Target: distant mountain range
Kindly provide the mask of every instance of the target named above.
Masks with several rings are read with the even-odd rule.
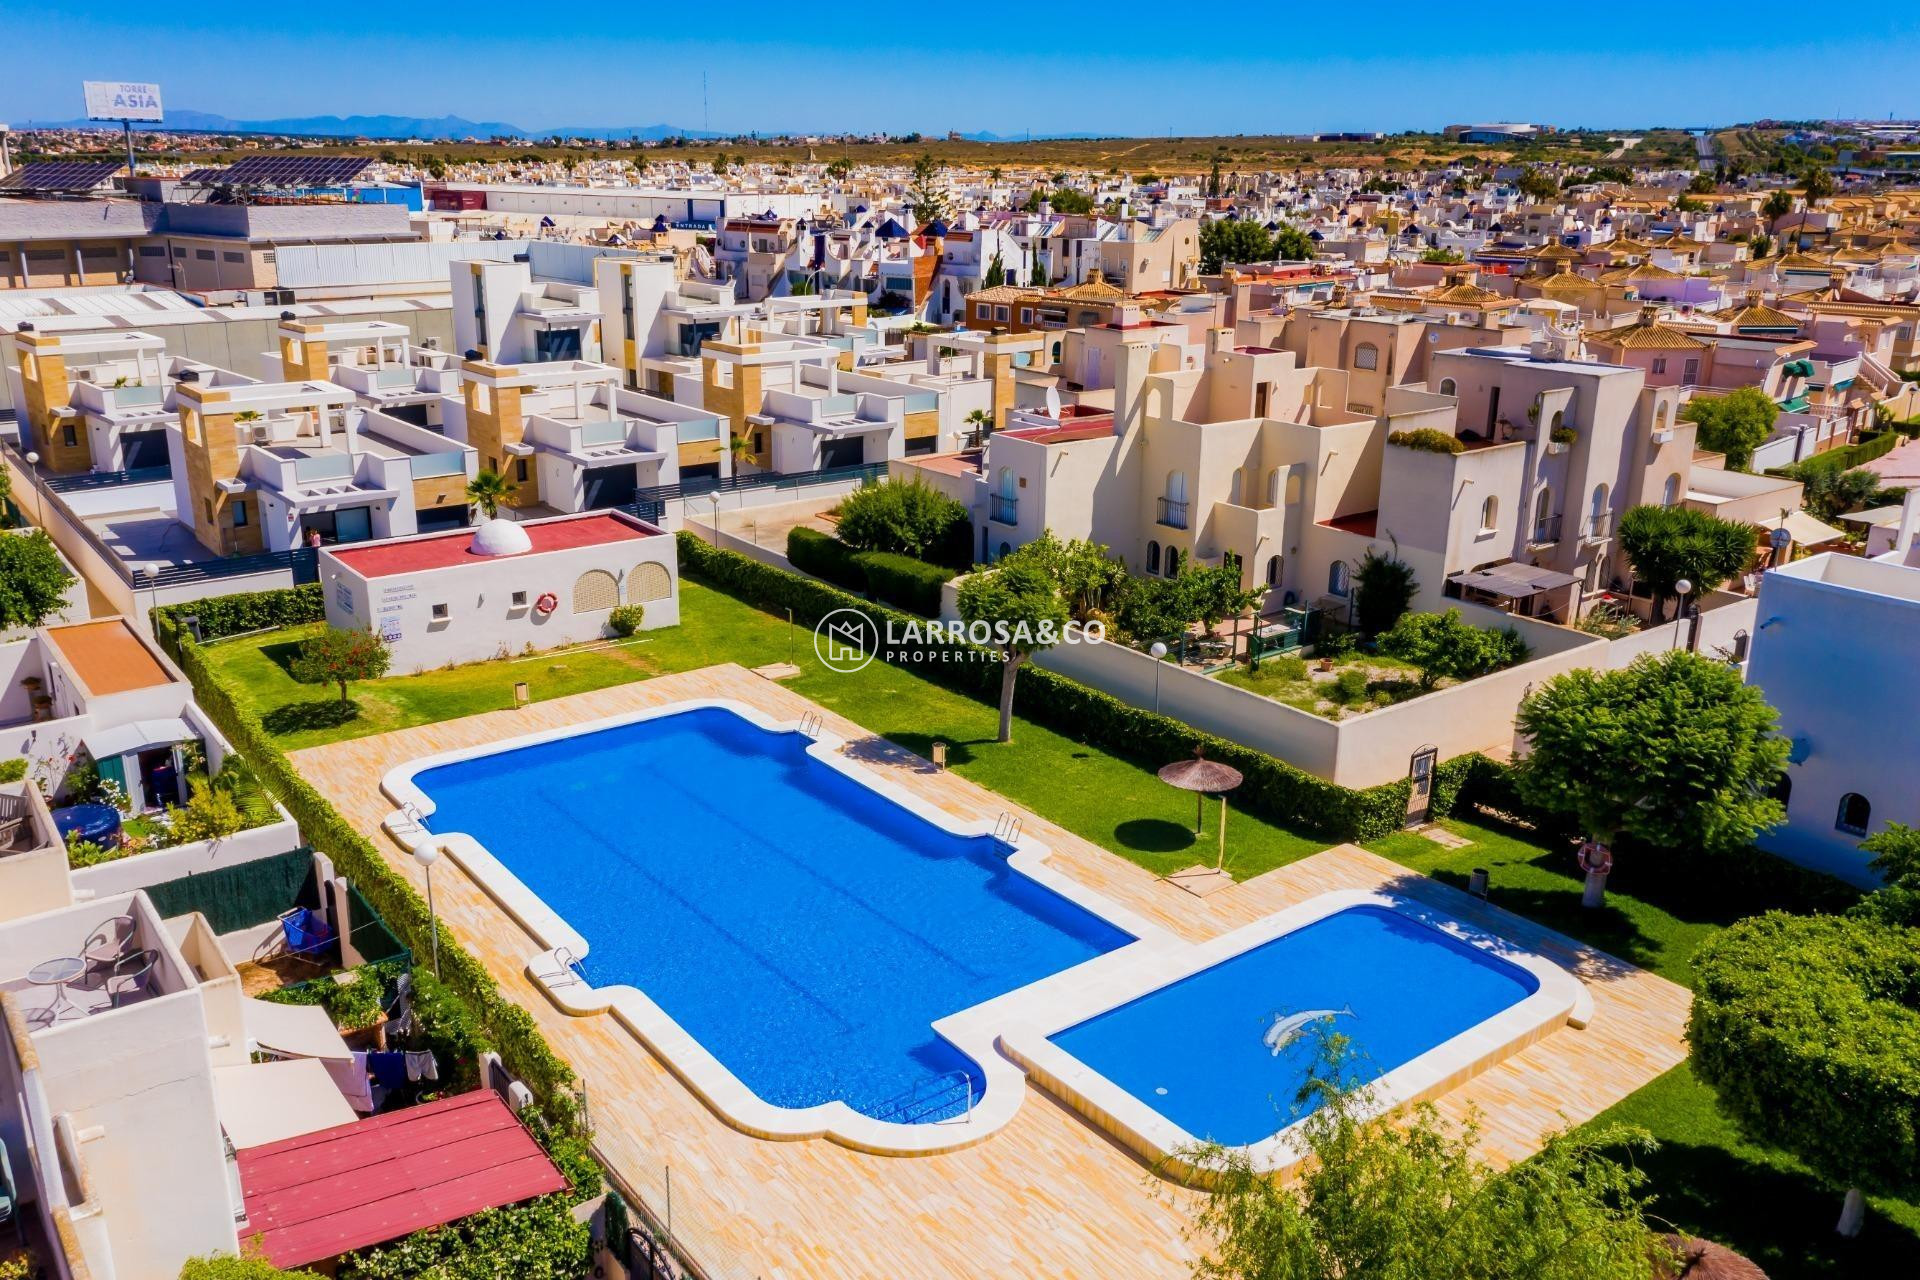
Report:
[[[293,135],[319,137],[360,137],[385,140],[444,140],[503,137],[538,141],[557,135],[570,138],[659,140],[673,137],[714,138],[733,135],[663,123],[640,126],[562,126],[534,131],[504,122],[478,122],[455,116],[428,118],[393,115],[316,116],[263,120],[240,120],[213,113],[169,108],[162,130],[176,132]],[[1028,135],[980,131],[960,135],[967,140],[985,143],[1006,143],[1028,141]],[[23,121],[18,128],[80,128],[99,123],[82,120],[46,121]],[[1102,136],[1091,133],[1036,134],[1032,140],[1082,140]]]
[[[475,122],[456,116],[421,118],[392,115],[317,116],[264,120],[237,120],[213,113],[169,108],[162,128],[167,131],[278,134],[324,137],[352,137],[435,140],[505,137],[535,140],[557,135],[607,140],[636,138],[650,141],[677,136],[716,137],[724,135],[667,124],[625,127],[564,126],[540,130],[529,130],[502,122]],[[17,127],[66,128],[87,127],[88,121],[70,120],[54,122],[28,121]]]

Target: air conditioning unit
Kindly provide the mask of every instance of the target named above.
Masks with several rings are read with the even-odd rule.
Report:
[[[422,339],[418,345],[423,349],[433,351],[437,351],[441,349],[441,341],[439,337],[435,336],[430,336]]]

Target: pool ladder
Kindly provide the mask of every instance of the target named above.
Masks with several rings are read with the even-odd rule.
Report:
[[[816,711],[808,711],[800,719],[798,723],[798,732],[812,740],[818,740],[824,729],[823,717]]]
[[[1004,846],[1010,854],[1017,845],[1022,833],[1022,820],[1020,816],[1008,811],[1004,811],[997,816],[992,835],[996,842]]]
[[[936,1124],[966,1123],[978,1097],[971,1074],[963,1070],[956,1070],[918,1083],[882,1103],[875,1118],[887,1122],[907,1124],[919,1123],[924,1117],[950,1106],[964,1090],[964,1107],[960,1113],[931,1121]]]
[[[425,832],[424,818],[418,807],[411,801],[405,801],[400,806],[399,813],[407,820],[405,829],[396,828],[395,834],[401,834],[403,830],[411,832]]]

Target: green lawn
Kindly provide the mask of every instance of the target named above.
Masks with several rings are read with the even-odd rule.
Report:
[[[1151,771],[1166,761],[1137,762],[1116,757],[1024,720],[1016,720],[1012,745],[996,743],[997,709],[879,661],[852,675],[826,670],[813,654],[811,631],[775,617],[699,583],[682,581],[682,625],[643,634],[619,648],[569,651],[357,683],[350,687],[352,718],[342,719],[334,690],[295,682],[287,669],[299,642],[320,629],[318,625],[217,642],[206,651],[223,676],[288,750],[508,707],[515,681],[526,681],[536,701],[730,661],[750,667],[791,659],[804,671],[788,688],[925,757],[933,740],[946,741],[953,771],[1160,875],[1214,858],[1217,848],[1217,806],[1209,803],[1207,833],[1196,841],[1194,797],[1161,784]],[[1326,841],[1229,809],[1227,868],[1243,880],[1321,850]]]
[[[1920,1275],[1920,1204],[1877,1199],[1865,1232],[1850,1243],[1830,1231],[1839,1210],[1839,1193],[1824,1186],[1791,1158],[1747,1142],[1716,1109],[1712,1092],[1682,1064],[1593,1120],[1593,1126],[1620,1123],[1644,1126],[1661,1142],[1659,1150],[1641,1160],[1657,1198],[1655,1213],[1684,1230],[1722,1241],[1754,1258],[1774,1280],[1804,1280],[1877,1275]],[[1678,868],[1623,852],[1603,909],[1580,907],[1581,884],[1569,849],[1539,841],[1532,832],[1491,823],[1448,820],[1443,825],[1474,843],[1451,851],[1415,833],[1397,833],[1367,847],[1409,867],[1461,887],[1475,866],[1489,869],[1492,902],[1634,962],[1683,985],[1692,985],[1691,952],[1732,920],[1768,909],[1838,909],[1853,896],[1845,887],[1756,853],[1742,867],[1715,860]]]
[[[1218,673],[1215,678],[1304,711],[1336,720],[1383,706],[1389,706],[1422,695],[1414,666],[1383,654],[1351,655],[1336,659],[1332,673],[1320,673],[1317,664],[1290,654],[1265,658],[1256,672],[1236,664]],[[1366,685],[1355,697],[1339,692],[1337,682],[1342,672],[1359,670],[1366,678]]]

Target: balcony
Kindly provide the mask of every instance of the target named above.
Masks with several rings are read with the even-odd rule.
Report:
[[[1183,530],[1189,528],[1189,502],[1162,497],[1157,500],[1158,504],[1157,523],[1163,526]]]
[[[991,499],[990,518],[992,522],[1007,525],[1018,525],[1018,497],[995,496]]]
[[[1560,541],[1562,516],[1556,514],[1536,520],[1528,540],[1529,546],[1534,547],[1553,545]]]
[[[1605,541],[1610,535],[1612,522],[1612,511],[1607,511],[1590,514],[1582,535],[1584,540],[1591,542]]]

